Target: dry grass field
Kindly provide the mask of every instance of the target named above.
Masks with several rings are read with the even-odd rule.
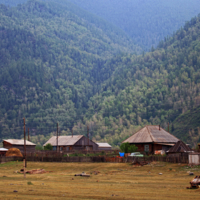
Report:
[[[0,199],[6,200],[9,199],[25,199],[39,199],[46,200],[57,199],[61,200],[68,199],[103,199],[155,199],[163,200],[168,199],[181,199],[190,200],[200,199],[200,189],[186,189],[189,183],[194,176],[189,176],[188,171],[192,171],[196,175],[200,175],[200,168],[196,167],[191,169],[186,165],[155,162],[142,167],[133,167],[132,165],[125,163],[50,163],[28,162],[28,169],[37,169],[41,168],[53,172],[42,174],[27,174],[25,180],[22,174],[13,173],[22,168],[22,162],[8,162],[10,163],[0,164]],[[75,173],[81,173],[84,172],[91,175],[91,177],[86,177],[74,176]],[[96,176],[94,172],[100,172]],[[162,176],[158,174],[162,172]],[[17,189],[17,193],[13,191]]]

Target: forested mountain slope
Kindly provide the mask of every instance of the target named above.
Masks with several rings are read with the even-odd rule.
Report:
[[[167,129],[167,122],[172,123],[179,115],[194,109],[200,105],[200,16],[185,24],[184,28],[179,31],[166,41],[160,42],[158,50],[152,49],[152,52],[139,56],[118,56],[105,64],[104,69],[109,72],[111,62],[115,69],[110,78],[102,87],[101,93],[96,95],[90,99],[89,103],[88,116],[91,115],[88,119],[86,123],[90,123],[91,129],[91,134],[96,135],[97,140],[102,139],[111,143],[118,144],[122,140],[142,126],[149,124],[160,124]],[[193,145],[196,145],[186,129],[184,132],[178,132],[173,129],[172,132],[185,142],[189,142]],[[91,114],[95,112],[94,116]]]
[[[86,134],[88,124],[91,138],[98,141],[106,141],[114,145],[119,145],[121,141],[146,124],[160,124],[166,128],[169,121],[171,125],[171,131],[181,139],[194,145],[200,138],[194,137],[198,128],[198,118],[193,111],[199,109],[200,103],[200,17],[195,17],[171,37],[160,42],[157,49],[152,48],[150,52],[142,55],[128,54],[139,50],[126,35],[115,27],[98,18],[85,12],[71,4],[66,4],[61,0],[59,4],[32,0],[24,4],[14,7],[0,6],[0,93],[0,138],[20,138],[23,133],[23,117],[26,117],[26,127],[29,127],[33,142],[43,144],[56,128],[56,123],[59,122],[60,131],[64,134],[70,134],[72,127],[75,134]],[[193,125],[181,129],[178,120],[184,121],[186,116],[192,116],[196,117]],[[190,135],[188,128],[193,130]]]
[[[107,76],[99,77],[97,72],[103,65],[107,59],[121,52],[133,52],[136,50],[129,39],[110,26],[107,32],[101,29],[108,26],[104,21],[100,21],[93,16],[93,21],[97,21],[101,24],[98,28],[92,23],[78,16],[67,8],[58,4],[46,3],[32,0],[25,4],[10,8],[4,5],[0,5],[0,47],[0,115],[1,119],[0,124],[0,138],[19,137],[23,132],[23,126],[22,119],[24,116],[27,120],[27,127],[30,127],[32,134],[47,134],[54,130],[57,122],[66,127],[71,127],[77,119],[80,119],[88,107],[87,103],[90,97],[94,95],[99,90],[100,84],[98,80],[103,81]]]
[[[182,26],[184,26],[185,21],[189,20],[193,17],[200,13],[200,4],[199,0],[134,0],[74,0],[70,0],[70,1],[92,13],[93,13],[111,22],[123,30],[134,39],[134,41],[145,49],[149,50],[153,44],[154,48],[160,41],[169,35],[171,35],[176,31]]]
[[[171,35],[175,32],[182,26],[184,26],[184,23],[200,13],[199,0],[142,0],[122,0],[78,0],[41,0],[47,2],[55,2],[64,6],[76,13],[80,17],[88,20],[96,24],[96,26],[103,25],[97,21],[95,16],[98,16],[102,18],[120,28],[124,31],[134,40],[136,44],[143,47],[143,49],[148,51],[152,46],[156,47],[158,43],[166,37]],[[0,0],[0,4],[1,3],[12,6],[16,6],[17,4],[26,2],[28,0]],[[87,13],[79,8],[82,8],[92,13],[96,15],[92,17]],[[105,30],[111,28],[107,26]]]

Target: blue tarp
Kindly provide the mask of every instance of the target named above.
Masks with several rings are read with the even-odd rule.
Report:
[[[121,152],[119,152],[120,157],[124,157],[125,153]]]

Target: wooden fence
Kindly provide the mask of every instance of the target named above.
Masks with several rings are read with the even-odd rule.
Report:
[[[18,161],[16,160],[21,161],[24,159],[21,157],[15,157],[17,156],[12,157],[8,157],[2,156],[4,157],[0,157],[0,163],[10,162],[13,161]]]
[[[151,163],[149,162],[158,161],[162,162],[181,163],[189,163],[188,160],[188,156],[178,156],[174,157],[170,156],[159,156],[139,157],[126,157],[128,158],[114,157],[100,156],[86,157],[88,156],[80,157],[76,156],[72,157],[65,157],[61,154],[53,154],[48,156],[41,154],[33,154],[31,155],[27,155],[27,161],[36,162],[104,162],[119,163],[123,163],[127,162],[130,163],[138,161],[138,162],[145,161]],[[24,158],[18,157],[1,157],[0,159],[0,163],[12,161],[15,161],[18,160],[20,161]]]

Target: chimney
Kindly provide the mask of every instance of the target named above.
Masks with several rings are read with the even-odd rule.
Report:
[[[159,131],[160,129],[160,124],[159,126]]]
[[[73,136],[73,127],[71,133],[72,131],[72,138]]]

